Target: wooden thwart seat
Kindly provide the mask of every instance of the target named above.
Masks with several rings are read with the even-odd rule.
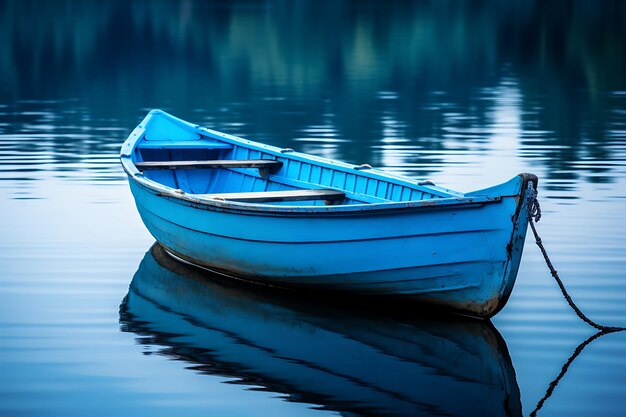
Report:
[[[208,198],[226,201],[232,201],[254,203],[277,202],[300,201],[323,200],[330,202],[336,202],[345,199],[345,193],[340,191],[323,189],[316,190],[297,190],[279,191],[257,192],[226,193],[220,194],[205,194],[201,195]]]
[[[258,159],[256,160],[207,160],[185,161],[159,161],[137,162],[134,165],[140,170],[165,170],[188,169],[206,169],[229,168],[258,168],[261,176],[265,178],[268,173],[275,173],[283,166],[283,162],[269,159]]]
[[[195,149],[218,150],[225,150],[232,149],[233,145],[228,143],[211,140],[178,140],[156,141],[141,141],[138,146],[139,149]]]
[[[187,161],[160,161],[136,162],[135,165],[138,169],[143,170],[170,169],[196,169],[219,168],[272,168],[276,170],[280,169],[282,167],[283,163],[279,161],[266,159],[261,159],[257,160],[209,160]]]

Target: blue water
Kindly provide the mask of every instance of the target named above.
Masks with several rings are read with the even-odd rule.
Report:
[[[182,274],[170,299],[141,298],[151,287],[141,280],[153,241],[137,214],[117,157],[120,144],[150,108],[161,108],[187,120],[250,139],[358,164],[362,163],[463,191],[487,187],[525,171],[538,174],[544,219],[537,225],[557,268],[576,302],[594,321],[626,326],[626,224],[622,218],[626,205],[626,4],[618,1],[421,1],[417,2],[267,1],[202,2],[198,1],[5,1],[0,2],[0,414],[13,416],[132,415],[302,415],[435,414],[447,404],[462,401],[451,376],[428,401],[430,408],[397,408],[399,395],[373,405],[355,398],[348,386],[389,387],[409,376],[414,363],[432,371],[414,384],[430,384],[429,375],[448,375],[434,364],[438,352],[458,352],[486,340],[484,353],[457,358],[464,377],[500,367],[513,375],[519,391],[508,390],[529,416],[580,343],[595,333],[568,308],[532,240],[528,239],[516,286],[507,307],[492,320],[493,327],[457,331],[456,324],[408,323],[416,340],[382,344],[378,329],[400,333],[406,321],[376,317],[353,323],[350,313],[335,313],[326,306],[301,307],[278,296],[270,309],[243,288],[228,294],[236,301],[217,310],[223,315],[242,319],[218,331],[227,341],[201,333],[213,315],[200,306],[184,304],[195,293]],[[573,361],[537,416],[623,416],[626,381],[626,333],[615,333],[593,340]],[[238,349],[246,345],[237,332],[269,329],[311,363],[283,357],[280,348],[253,367]],[[261,366],[276,358],[312,369],[325,363],[327,375],[343,375],[342,383],[309,377],[298,371],[264,371]],[[308,335],[323,332],[331,343],[344,342],[354,366],[333,362],[333,349],[307,352]],[[389,360],[389,368],[373,369],[358,359]],[[239,311],[246,302],[263,312],[252,316]],[[333,398],[319,393],[332,386]],[[509,404],[494,413],[517,410]],[[180,335],[170,335],[173,326],[180,326]]]

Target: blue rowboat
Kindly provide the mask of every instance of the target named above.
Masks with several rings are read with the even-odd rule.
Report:
[[[417,181],[378,171],[367,165],[356,166],[246,140],[191,124],[159,110],[152,110],[132,133],[121,147],[121,162],[127,174],[139,213],[148,230],[173,256],[192,264],[260,283],[278,286],[343,291],[351,294],[400,297],[419,300],[478,317],[491,317],[503,307],[511,293],[520,263],[527,227],[527,185],[537,186],[537,177],[531,174],[521,174],[500,185],[466,194],[439,187],[428,181]]]
[[[355,304],[348,302],[316,303],[298,292],[277,290],[206,275],[169,257],[156,243],[142,261],[131,283],[128,294],[120,308],[120,321],[123,330],[137,333],[139,343],[152,345],[162,355],[189,363],[191,369],[282,394],[288,400],[308,403],[349,416],[406,416],[429,415],[452,416],[522,416],[520,393],[506,343],[489,321],[439,315],[430,318],[396,306]]]

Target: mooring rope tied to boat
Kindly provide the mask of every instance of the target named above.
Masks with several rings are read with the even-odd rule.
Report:
[[[552,276],[557,283],[565,299],[580,319],[592,327],[604,333],[622,331],[626,330],[626,327],[610,326],[601,325],[595,322],[586,316],[574,302],[565,287],[549,257],[541,239],[536,229],[535,223],[540,221],[542,215],[540,205],[537,196],[538,194],[532,181],[528,183],[527,194],[528,207],[527,218],[536,241],[535,242],[539,248],[548,267]]]

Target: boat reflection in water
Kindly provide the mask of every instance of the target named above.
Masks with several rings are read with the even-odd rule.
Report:
[[[440,318],[411,317],[401,308],[388,306],[385,313],[378,307],[374,311],[363,304],[347,306],[336,301],[316,303],[301,296],[224,279],[175,261],[156,243],[145,256],[131,283],[129,292],[120,309],[122,329],[141,335],[142,342],[164,347],[163,354],[199,365],[193,368],[212,374],[237,378],[242,382],[285,394],[288,400],[316,404],[325,409],[360,415],[522,416],[520,395],[511,361],[504,341],[491,323],[458,317]]]

